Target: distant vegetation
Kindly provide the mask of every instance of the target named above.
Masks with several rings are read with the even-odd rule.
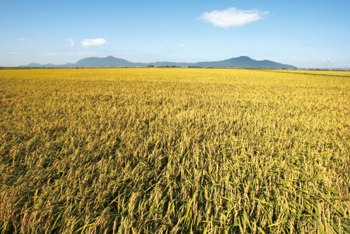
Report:
[[[350,233],[350,105],[350,81],[348,77],[340,77],[337,72],[321,72],[317,74],[301,74],[297,72],[219,69],[140,69],[62,69],[0,70],[0,233],[232,233]]]

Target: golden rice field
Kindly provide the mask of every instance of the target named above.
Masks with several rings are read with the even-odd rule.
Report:
[[[350,77],[350,71],[338,71],[340,70],[335,71],[317,70],[283,70],[278,72],[291,73],[307,74],[312,75],[320,75],[333,76],[346,77]]]
[[[0,233],[350,233],[350,73],[301,71],[302,72],[262,70],[216,69],[121,68],[117,69],[56,69],[0,70]]]

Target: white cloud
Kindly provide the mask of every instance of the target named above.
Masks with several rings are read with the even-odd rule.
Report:
[[[99,53],[97,53],[94,51],[68,51],[64,52],[45,52],[40,54],[40,55],[47,56],[90,56],[99,55]]]
[[[56,52],[50,51],[38,54],[41,56],[76,56],[80,57],[93,56],[110,56],[108,55],[117,56],[122,56],[138,54],[141,52],[133,51],[123,51],[105,50],[76,50],[72,51]]]
[[[330,58],[325,58],[321,59],[315,59],[319,62],[317,63],[326,64],[332,64],[336,61],[334,60],[333,60]]]
[[[33,39],[35,40],[24,38],[17,38],[18,40],[25,41],[33,43],[60,43],[64,42],[64,40],[52,39]],[[72,47],[75,43],[74,44],[74,39],[65,39],[65,41],[69,41]]]
[[[18,55],[25,54],[25,52],[21,51],[9,51],[5,52],[0,52],[0,54],[11,55]]]
[[[183,48],[185,46],[182,44],[180,44],[180,47]]]
[[[99,39],[86,39],[82,41],[81,42],[82,45],[86,47],[99,47],[107,44],[106,40],[102,38],[97,38]]]
[[[74,40],[75,39],[64,39],[71,44],[71,47],[73,47],[75,43]]]
[[[247,24],[264,18],[262,16],[269,14],[269,11],[261,12],[257,10],[240,10],[236,8],[229,8],[222,11],[215,10],[211,12],[204,12],[201,17],[197,18],[211,23],[215,26],[222,28],[239,27],[243,26]]]
[[[18,40],[31,42],[32,43],[38,42],[42,42],[42,40],[32,40],[25,38],[18,38]]]

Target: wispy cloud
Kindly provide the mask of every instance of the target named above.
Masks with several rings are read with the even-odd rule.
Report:
[[[180,47],[183,48],[185,46],[182,44],[180,44]]]
[[[93,51],[66,51],[64,52],[45,52],[40,54],[40,55],[47,56],[91,56],[100,54]]]
[[[40,56],[75,56],[79,57],[94,56],[107,56],[111,55],[118,56],[133,55],[141,53],[137,51],[124,51],[104,50],[76,50],[74,51],[53,52],[47,51],[49,52],[40,53]]]
[[[175,48],[172,47],[165,47],[169,50],[171,51]]]
[[[11,51],[1,52],[0,50],[0,54],[9,55],[19,55],[26,54],[26,52],[22,51]]]
[[[44,40],[33,40],[25,38],[17,38],[18,40],[31,42],[32,43],[41,42]]]
[[[75,43],[74,42],[74,39],[66,39],[62,40],[54,39],[35,39],[21,38],[17,38],[18,40],[25,41],[32,43],[59,43],[66,42],[68,41],[71,45],[72,47]]]
[[[336,62],[336,61],[330,58],[325,58],[321,59],[316,59],[318,63],[323,64],[332,64]]]
[[[212,23],[214,26],[222,28],[239,27],[240,27],[252,22],[263,19],[263,16],[269,14],[269,11],[261,12],[258,10],[240,10],[236,8],[229,8],[222,11],[215,10],[211,12],[205,12],[200,16],[202,17],[196,18]]]
[[[107,44],[106,40],[102,38],[97,38],[99,39],[86,39],[82,41],[81,42],[82,45],[86,47],[99,47]]]
[[[70,43],[71,47],[73,47],[75,43],[74,40],[75,39],[65,39],[66,41]]]

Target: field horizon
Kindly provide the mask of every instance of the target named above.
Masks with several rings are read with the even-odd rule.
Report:
[[[206,67],[225,68],[229,67],[234,68],[254,68],[277,69],[297,69],[297,67],[291,65],[278,63],[273,61],[267,60],[254,60],[247,56],[243,56],[217,61],[213,61],[191,62],[193,63],[185,62],[177,62],[161,61],[144,63],[138,62],[131,62],[127,60],[113,57],[114,56],[109,56],[104,58],[96,57],[90,57],[81,59],[75,63],[68,63],[59,65],[51,64],[53,63],[45,64],[31,63],[27,65],[18,67],[89,67],[87,68],[94,67],[140,67],[155,66],[162,67],[166,66],[187,67]]]

